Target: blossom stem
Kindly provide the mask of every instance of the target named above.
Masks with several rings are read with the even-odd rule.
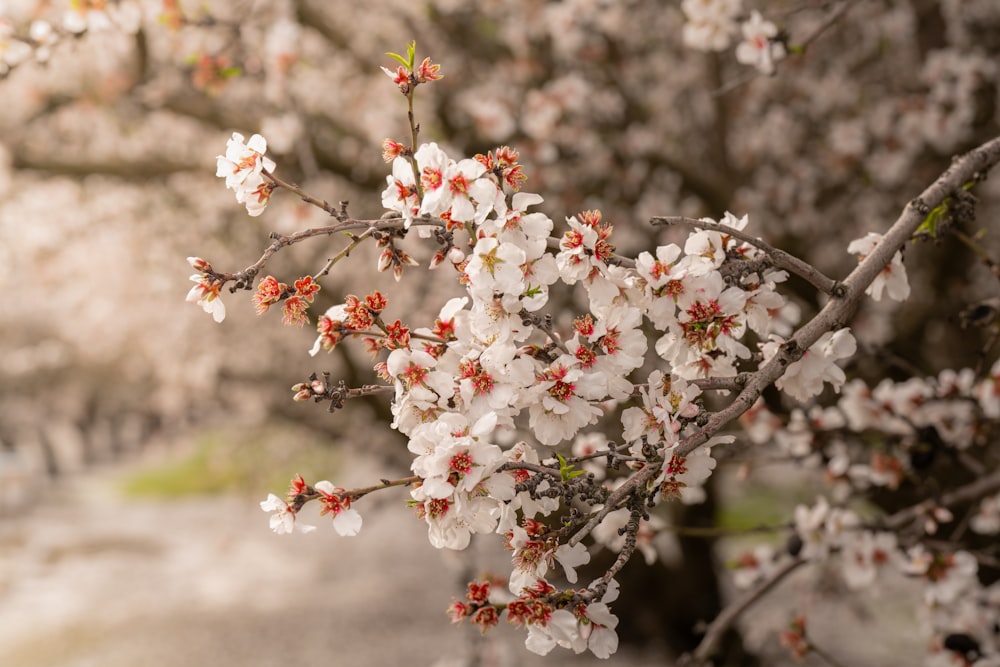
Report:
[[[318,236],[330,236],[337,233],[361,230],[371,232],[381,230],[389,230],[403,228],[404,218],[393,218],[373,220],[358,220],[344,217],[340,222],[333,225],[306,229],[290,235],[271,234],[272,242],[264,251],[261,257],[252,265],[239,272],[231,273],[209,272],[224,283],[235,282],[235,286],[230,288],[232,292],[241,289],[250,289],[254,279],[273,255],[284,248]],[[441,228],[445,227],[444,221],[432,218],[414,219],[413,226],[433,226]]]
[[[424,194],[421,181],[419,167],[413,154],[417,149],[419,126],[415,121],[414,106],[414,94],[416,83],[417,82],[413,81],[406,96],[407,100],[407,116],[410,127],[411,139],[411,150],[407,158],[410,164],[414,179],[414,185],[418,198],[422,203]]]
[[[895,531],[900,529],[910,522],[919,518],[936,507],[950,508],[968,501],[983,497],[1000,489],[1000,470],[996,470],[992,474],[981,477],[971,483],[944,495],[937,499],[928,499],[897,512],[884,519],[881,524],[884,528]]]
[[[265,169],[261,171],[264,176],[281,188],[286,189],[294,193],[307,203],[317,207],[334,217],[340,219],[342,212],[326,201],[313,197],[307,193],[298,186],[287,182]]]
[[[810,641],[808,643],[810,651],[832,667],[844,667],[842,663],[834,658],[834,657],[824,650],[816,646],[814,642]]]
[[[319,272],[313,276],[313,280],[317,281],[328,274],[332,268],[336,263],[349,256],[350,252],[360,245],[366,238],[370,237],[375,228],[370,227],[359,235],[355,236],[352,235],[352,242],[338,253],[327,260],[327,262]]]
[[[347,491],[345,495],[349,496],[352,500],[356,500],[373,492],[389,488],[401,486],[409,486],[421,480],[419,476],[415,475],[395,480],[380,480],[379,484],[364,487]]]
[[[357,500],[373,492],[389,488],[401,486],[408,486],[420,481],[420,477],[415,475],[395,480],[380,480],[379,484],[341,491],[336,494],[343,498],[348,498],[352,501]],[[311,494],[302,494],[301,499],[304,502],[315,500],[323,496],[319,493],[313,493]]]

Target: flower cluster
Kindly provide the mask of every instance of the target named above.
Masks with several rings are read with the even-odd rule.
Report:
[[[317,499],[320,504],[320,515],[332,514],[332,524],[336,532],[342,536],[352,536],[358,533],[362,525],[362,518],[358,512],[351,507],[351,495],[325,479],[310,486],[300,475],[292,480],[286,500],[270,493],[265,500],[260,502],[261,509],[270,513],[270,527],[277,534],[288,534],[294,531],[309,532],[315,530],[315,526],[297,523],[297,515],[308,500]]]
[[[542,196],[521,190],[526,181],[517,152],[505,146],[472,158],[452,158],[436,143],[417,144],[418,127],[410,116],[413,145],[386,139],[382,155],[391,166],[381,198],[386,213],[378,221],[357,221],[274,177],[263,137],[234,134],[216,169],[252,216],[262,212],[274,188],[286,188],[335,217],[338,222],[311,235],[366,229],[318,273],[288,285],[269,275],[259,282],[253,300],[259,314],[282,301],[286,323],[303,325],[321,276],[366,238],[379,245],[378,270],[392,269],[396,279],[417,262],[400,246],[410,233],[438,244],[430,268],[443,267],[464,295],[444,302],[430,326],[416,327],[383,319],[389,301],[379,292],[346,298],[319,317],[312,355],[332,350],[348,337],[362,338],[391,401],[392,427],[407,438],[411,476],[365,489],[349,490],[296,478],[286,500],[270,495],[262,504],[276,532],[292,532],[303,505],[315,500],[340,535],[356,535],[363,521],[352,505],[373,490],[406,485],[409,505],[437,549],[466,550],[475,535],[499,534],[510,553],[509,571],[493,582],[472,582],[465,600],[449,608],[453,620],[468,620],[486,631],[503,617],[527,630],[526,648],[544,655],[557,646],[606,658],[617,648],[616,619],[607,605],[618,595],[614,575],[636,550],[650,562],[658,556],[653,539],[670,525],[654,511],[665,503],[696,504],[706,500],[706,483],[736,438],[718,431],[740,406],[748,440],[825,475],[833,497],[795,508],[789,551],[796,562],[823,563],[836,559],[847,588],[869,588],[889,569],[926,578],[928,602],[952,606],[962,595],[981,593],[965,552],[904,550],[895,531],[863,520],[846,501],[871,489],[897,490],[923,462],[921,444],[960,451],[973,445],[982,416],[1000,417],[1000,363],[980,382],[966,373],[869,388],[840,367],[859,347],[848,324],[847,289],[747,234],[748,217],[653,220],[687,225],[690,233],[629,258],[616,253],[615,225],[599,210],[583,210],[559,225],[538,209]],[[739,0],[684,1],[689,44],[715,50],[729,47],[741,11]],[[881,272],[864,286],[872,298],[906,299],[910,289],[900,256],[882,253],[883,236],[870,234],[847,247],[864,262],[859,273],[884,260]],[[754,11],[743,25],[736,59],[770,73],[785,51],[778,29]],[[834,315],[816,315],[821,325],[791,331],[800,310],[778,291],[793,272],[829,295]],[[440,78],[439,67],[426,58],[418,67],[412,45],[396,71],[383,68],[411,104],[415,86]],[[205,260],[197,260],[193,298],[215,315],[222,308],[217,295],[230,275],[257,275],[258,264],[242,274],[216,274]],[[774,550],[760,548],[735,560],[740,586],[751,586],[781,572]],[[586,538],[621,554],[614,566],[582,588],[557,589],[558,579],[574,586],[592,557]],[[1000,533],[1000,500],[984,493],[967,525],[979,535]],[[314,376],[293,388],[296,400],[329,400],[338,408],[349,392]],[[931,535],[953,518],[948,508],[926,503],[902,518]],[[544,312],[553,293],[575,286],[580,299],[558,319]],[[793,400],[786,418],[771,412],[760,397],[769,383]],[[806,641],[804,618],[795,622],[787,643],[797,655],[816,649]],[[708,408],[734,391],[740,392],[723,421]],[[884,433],[885,445],[865,450],[851,436]],[[844,393],[836,407],[810,404],[828,388]]]
[[[606,655],[614,642],[614,621],[596,588],[585,589],[580,602],[571,605],[547,603],[552,585],[545,579],[557,564],[568,582],[576,582],[576,568],[589,562],[589,552],[569,531],[582,528],[582,519],[559,518],[566,530],[551,529],[548,518],[566,509],[559,498],[580,498],[599,507],[624,480],[618,476],[600,480],[554,462],[549,450],[582,436],[615,405],[639,399],[621,414],[622,434],[630,471],[650,471],[644,480],[651,505],[669,501],[695,504],[705,499],[704,485],[716,466],[711,447],[733,439],[717,436],[686,456],[673,452],[684,438],[696,431],[701,413],[699,379],[733,377],[752,356],[744,338],[750,333],[764,339],[787,304],[776,288],[789,274],[769,267],[761,250],[735,237],[749,222],[727,213],[720,222],[705,218],[683,245],[665,244],[626,265],[615,253],[612,224],[596,209],[570,216],[558,244],[551,239],[555,223],[535,209],[542,197],[518,191],[523,181],[516,153],[505,147],[478,159],[453,160],[434,143],[395,150],[382,201],[400,219],[402,231],[416,225],[425,238],[443,227],[449,236],[436,235],[467,294],[447,301],[431,327],[415,329],[381,320],[388,301],[377,291],[363,299],[352,295],[319,318],[312,354],[335,348],[346,336],[363,336],[370,353],[390,352],[376,368],[394,386],[393,427],[407,436],[413,457],[410,505],[427,525],[429,541],[437,548],[465,549],[474,534],[502,533],[512,554],[508,588],[518,598],[507,607],[508,617],[529,628],[528,647],[542,653],[557,645]],[[838,388],[845,378],[833,363],[854,350],[846,330],[822,339],[790,370],[789,388],[800,385],[803,398],[819,392],[825,380]],[[587,310],[574,319],[568,335],[560,335],[540,312],[547,303],[551,286],[580,284],[587,293]],[[235,138],[219,169],[237,192],[267,167],[262,138],[245,146]],[[290,287],[269,276],[260,281],[254,300],[259,313],[284,299],[287,321],[300,322],[305,314],[287,304],[308,301],[318,286],[308,276]],[[646,526],[644,551],[650,557],[653,521],[631,516],[623,507],[606,508],[625,523],[629,550],[640,549],[640,525]],[[655,350],[671,371],[653,370],[637,388],[628,377],[645,364],[649,350],[647,327],[658,332]],[[328,512],[348,507],[350,496],[320,483],[310,492]],[[379,269],[411,263],[389,234],[384,234]],[[274,525],[287,532],[293,523],[294,507],[267,500]],[[507,449],[501,444],[515,439],[523,416],[541,451],[523,441]],[[296,384],[296,398],[315,398],[314,387]],[[481,627],[487,627],[486,612],[474,609]]]
[[[226,179],[226,187],[235,191],[237,201],[244,204],[250,216],[258,216],[265,210],[275,186],[273,182],[264,176],[264,172],[273,172],[276,166],[272,159],[263,156],[267,149],[267,142],[260,134],[254,134],[246,144],[242,134],[235,132],[227,143],[226,153],[217,157],[217,166],[216,175]]]
[[[273,305],[280,301],[284,302],[282,307],[284,324],[302,326],[310,321],[306,312],[321,287],[310,275],[294,281],[292,288],[269,275],[261,280],[253,297],[255,308],[258,314],[263,314]]]
[[[224,320],[226,312],[224,303],[219,297],[223,281],[213,273],[211,265],[205,260],[197,257],[188,257],[188,262],[198,273],[191,276],[190,280],[196,283],[187,294],[186,301],[195,302],[207,313],[211,314],[215,322],[220,323]]]
[[[734,36],[738,33],[743,35],[734,52],[738,62],[755,68],[765,74],[773,74],[776,63],[784,58],[787,52],[785,43],[776,25],[764,19],[758,11],[752,11],[749,18],[741,21],[741,0],[684,0],[681,7],[686,19],[683,31],[684,44],[691,48],[706,51],[724,51],[731,46]]]

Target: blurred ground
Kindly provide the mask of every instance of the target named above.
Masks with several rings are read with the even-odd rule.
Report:
[[[88,473],[51,487],[31,510],[0,519],[0,664],[4,667],[134,667],[323,665],[496,665],[664,665],[661,656],[620,653],[607,662],[558,650],[545,659],[529,653],[523,647],[524,633],[502,625],[483,642],[472,628],[452,627],[443,612],[459,588],[460,564],[428,545],[423,526],[391,501],[364,509],[365,525],[359,537],[344,540],[325,526],[309,535],[275,536],[253,498],[234,495],[164,500],[134,500],[119,493],[122,481],[134,471],[135,463]],[[373,464],[355,461],[346,476],[369,481],[379,476]],[[463,660],[477,651],[482,659],[477,664]]]

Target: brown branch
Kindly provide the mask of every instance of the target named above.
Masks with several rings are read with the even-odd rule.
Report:
[[[183,172],[203,170],[204,166],[199,164],[178,162],[167,159],[133,160],[121,159],[68,160],[56,155],[34,155],[21,150],[15,150],[12,161],[12,168],[19,170],[33,170],[55,175],[82,177],[96,174],[110,176],[130,181],[143,181],[163,178],[170,175]]]
[[[996,470],[991,474],[984,476],[969,484],[943,495],[935,500],[929,499],[899,511],[884,519],[881,523],[882,527],[889,530],[898,530],[937,507],[950,508],[963,503],[983,497],[1000,489],[1000,470]]]
[[[768,578],[753,589],[746,592],[722,610],[709,626],[703,638],[693,653],[682,656],[678,663],[679,667],[690,667],[705,664],[714,652],[725,633],[748,608],[754,604],[806,561],[796,558],[789,560],[773,572]]]
[[[347,218],[333,225],[306,229],[289,235],[271,234],[272,242],[263,252],[260,258],[253,264],[240,271],[233,273],[212,272],[213,276],[225,283],[234,282],[231,291],[250,288],[254,279],[274,254],[284,248],[318,236],[329,236],[339,233],[345,233],[357,230],[363,230],[363,234],[354,237],[351,244],[334,259],[344,257],[362,240],[370,236],[373,232],[382,230],[389,231],[403,228],[405,219],[398,217],[373,220],[362,220]],[[426,226],[445,227],[445,222],[435,218],[421,218],[412,221],[411,226]],[[321,208],[330,205],[316,199]]]
[[[1000,138],[995,138],[955,160],[949,168],[917,197],[908,204],[903,212],[875,247],[841,284],[841,288],[811,320],[797,330],[772,358],[752,373],[747,385],[727,407],[713,415],[702,429],[684,439],[675,452],[679,456],[686,456],[705,443],[724,426],[748,410],[768,387],[780,378],[790,364],[797,360],[825,333],[847,325],[851,320],[866,290],[892,259],[912,237],[929,212],[965,184],[977,178],[1000,161]]]

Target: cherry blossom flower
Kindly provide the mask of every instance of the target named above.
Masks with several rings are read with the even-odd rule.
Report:
[[[698,413],[699,409],[694,400],[701,393],[699,388],[679,378],[675,378],[656,369],[648,377],[646,384],[639,389],[642,407],[635,406],[627,408],[622,412],[623,436],[627,442],[634,442],[643,438],[651,445],[675,446],[679,440],[678,435],[683,425],[682,419],[693,419]]]
[[[253,297],[253,302],[258,315],[265,313],[270,307],[279,301],[288,288],[286,284],[280,282],[272,276],[268,275],[259,283]]]
[[[607,659],[618,650],[619,640],[615,629],[618,623],[618,619],[610,610],[605,602],[590,603],[581,614],[580,625],[578,631],[582,640],[586,642],[586,646],[597,658]]]
[[[824,497],[819,497],[813,507],[798,505],[794,512],[794,521],[796,533],[802,541],[803,547],[799,554],[801,558],[808,560],[824,558],[828,554],[830,546],[826,538],[825,526],[830,510],[829,502]]]
[[[930,606],[951,604],[977,584],[976,574],[978,570],[978,563],[975,557],[968,552],[960,550],[949,554],[935,554],[930,552],[920,543],[909,549],[901,566],[904,573],[913,576],[921,576],[926,579],[927,583],[924,593],[925,602]]]
[[[774,548],[766,543],[755,547],[749,551],[744,551],[726,565],[733,572],[733,584],[740,589],[747,589],[770,576],[775,569],[776,562]]]
[[[226,154],[217,156],[217,165],[216,176],[226,178],[226,186],[235,192],[237,201],[246,205],[248,212],[251,216],[261,215],[268,202],[275,185],[263,176],[262,171],[272,172],[276,166],[272,159],[263,156],[267,149],[267,142],[260,134],[255,134],[245,144],[243,134],[234,132],[228,141]]]
[[[647,251],[640,252],[636,259],[636,270],[645,280],[648,287],[654,290],[661,288],[668,282],[671,276],[671,270],[677,262],[682,249],[673,243],[663,246],[659,246],[655,249],[656,254],[655,258]]]
[[[472,534],[484,534],[492,532],[496,526],[499,513],[497,509],[500,501],[478,493],[457,493],[448,498],[425,498],[421,500],[418,486],[410,495],[417,495],[415,507],[418,516],[428,524],[428,541],[437,549],[464,550],[470,543]]]
[[[345,304],[339,304],[329,308],[324,314],[318,318],[317,326],[318,336],[313,346],[309,351],[310,356],[315,356],[321,350],[332,351],[341,340],[353,330],[345,323],[349,318]]]
[[[237,201],[244,204],[250,216],[255,217],[261,215],[268,205],[272,193],[276,186],[274,182],[269,180],[258,174],[249,174],[236,192]]]
[[[652,565],[659,557],[658,544],[662,545],[673,537],[663,532],[668,524],[661,516],[652,513],[647,520],[640,520],[639,528],[635,535],[636,548],[642,555],[647,565]],[[592,535],[595,541],[611,551],[619,554],[626,544],[626,534],[621,531],[626,525],[630,518],[630,511],[626,508],[622,508],[609,513],[601,523],[594,528]],[[671,548],[677,548],[675,544]]]
[[[392,173],[386,177],[387,185],[381,196],[382,205],[386,210],[398,212],[405,219],[407,227],[420,209],[420,199],[412,167],[407,157],[399,156],[392,160]]]
[[[578,367],[579,361],[568,355],[563,355],[539,374],[537,383],[526,395],[530,397],[529,424],[541,444],[554,445],[573,436],[582,428],[596,421],[603,412],[589,401],[602,398],[600,388],[579,382],[585,373]]]
[[[985,415],[992,419],[1000,418],[1000,358],[992,366],[986,378],[977,385],[974,391],[975,396]]]
[[[544,656],[551,652],[557,645],[571,646],[578,635],[577,619],[570,611],[563,609],[558,609],[544,616],[538,621],[528,625],[528,636],[525,642],[525,647],[534,653]]]
[[[516,302],[526,288],[522,266],[527,260],[525,252],[520,246],[514,243],[505,243],[494,237],[485,237],[478,240],[466,265],[464,271],[467,280],[470,295],[479,300],[490,299],[495,293],[512,297]]]
[[[350,497],[344,494],[344,490],[334,486],[330,481],[322,480],[312,486],[320,493],[321,514],[333,514],[332,524],[336,532],[342,536],[355,536],[359,533],[363,522],[361,515],[351,507]]]
[[[735,436],[717,436],[685,457],[673,455],[666,460],[661,473],[653,483],[658,486],[662,499],[667,500],[676,498],[683,504],[687,505],[703,503],[707,497],[703,485],[711,475],[717,463],[710,453],[711,446],[724,442],[732,442]]]
[[[14,35],[14,28],[10,21],[0,16],[0,75],[5,74],[13,67],[28,59],[32,53],[32,47],[27,43],[18,39]]]
[[[60,40],[60,35],[47,20],[33,20],[29,28],[29,35],[34,45],[34,51],[35,61],[43,63],[48,62],[51,57],[52,50]]]
[[[736,18],[740,11],[741,0],[683,0],[681,8],[687,20],[683,28],[682,36],[685,45],[691,48],[708,51],[722,51],[729,47],[731,40],[737,29]]]
[[[612,226],[601,222],[601,211],[587,211],[566,219],[570,228],[562,237],[559,244],[560,252],[555,256],[561,278],[569,285],[607,271],[607,261],[613,254],[613,247],[608,240],[612,231]]]
[[[667,332],[657,341],[655,348],[657,353],[672,364],[674,373],[686,379],[701,377],[735,375],[734,359],[750,357],[749,349],[739,341],[746,329],[746,324],[742,316],[748,293],[735,286],[726,287],[722,274],[713,270],[702,275],[688,275],[686,286],[676,301],[679,313],[674,321],[668,322]]]
[[[453,161],[434,143],[422,145],[414,155],[420,170],[424,196],[419,210],[421,214],[440,216],[448,212],[450,220],[459,222],[482,221],[490,211],[497,192],[497,186],[489,179],[479,179],[485,172],[485,167],[474,159],[464,159],[458,162]]]
[[[590,556],[585,546],[581,543],[571,546],[564,544],[558,544],[543,535],[546,530],[543,524],[527,519],[523,523],[525,527],[518,526],[513,529],[509,537],[509,547],[512,552],[513,571],[509,579],[509,588],[511,593],[518,595],[544,577],[550,569],[557,561],[562,568],[568,581],[573,584],[578,580],[575,568],[590,562]]]
[[[881,567],[889,565],[898,564],[899,556],[895,534],[886,532],[858,531],[850,531],[844,535],[841,554],[842,570],[845,582],[850,589],[858,590],[874,585]]]
[[[269,523],[271,530],[278,534],[289,534],[296,530],[305,533],[315,530],[315,526],[300,524],[296,523],[296,512],[293,506],[281,498],[272,493],[265,500],[258,503],[263,511],[274,513],[270,516]]]
[[[826,332],[811,346],[799,360],[789,364],[783,376],[775,383],[778,388],[799,401],[805,401],[819,394],[823,389],[824,383],[830,383],[836,391],[847,381],[844,371],[836,365],[836,361],[851,357],[856,351],[856,342],[848,327],[834,332]],[[760,345],[765,359],[770,359],[777,351],[781,340],[772,334],[770,342]]]
[[[741,28],[743,40],[736,48],[735,55],[738,62],[755,67],[764,74],[773,74],[775,67],[775,63],[783,59],[786,54],[784,43],[777,39],[778,29],[772,22],[764,20],[758,11],[753,10],[749,20],[742,23]]]
[[[217,176],[225,178],[227,188],[236,189],[252,174],[260,174],[263,169],[270,171],[275,169],[275,162],[263,156],[267,149],[266,141],[262,135],[254,134],[246,143],[242,134],[234,132],[228,142],[225,156],[217,156]]]
[[[219,297],[222,281],[205,274],[194,274],[189,279],[197,284],[187,293],[186,302],[196,302],[207,313],[211,314],[215,322],[220,323],[224,320],[226,313],[225,305]]]
[[[412,430],[408,447],[411,452],[417,455],[411,465],[411,470],[423,480],[414,498],[447,498],[458,492],[472,492],[505,461],[501,449],[486,439],[496,430],[497,415],[491,411],[472,424],[462,415],[448,412],[432,422],[419,425]]]
[[[1000,533],[1000,493],[981,499],[977,512],[972,517],[969,524],[971,529],[978,534],[987,535],[995,535]]]
[[[884,292],[895,301],[903,301],[907,299],[910,293],[910,288],[902,257],[902,253],[897,251],[890,262],[867,288],[865,293],[869,295],[876,301],[880,301]],[[848,252],[859,255],[859,262],[865,259],[874,249],[882,239],[882,234],[871,232],[864,237],[851,241],[848,247]]]

